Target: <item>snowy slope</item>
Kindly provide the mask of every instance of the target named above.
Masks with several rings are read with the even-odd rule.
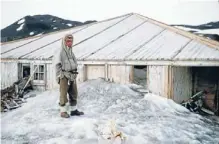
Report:
[[[81,117],[72,117],[69,119],[63,119],[59,117],[59,113],[57,105],[58,99],[58,90],[47,91],[33,98],[29,98],[27,103],[20,108],[10,112],[2,114],[1,118],[2,122],[2,143],[6,144],[13,143],[17,143],[46,144],[50,143],[73,144],[97,144],[101,133],[105,131],[101,127],[110,120],[115,120],[117,129],[122,132],[127,138],[126,140],[127,144],[142,144],[179,143],[190,143],[194,144],[209,143],[219,143],[219,124],[195,114],[191,113],[186,109],[176,104],[172,101],[152,94],[148,94],[144,96],[136,92],[134,92],[131,88],[139,87],[135,85],[123,85],[105,82],[101,79],[85,82],[79,85],[79,98],[78,105],[79,109],[84,111],[85,115]]]
[[[10,41],[10,40],[23,38],[33,36],[40,34],[43,34],[59,30],[70,28],[94,22],[96,21],[87,21],[83,23],[84,22],[66,20],[55,16],[49,15],[35,15],[33,16],[26,16],[17,21],[12,24],[1,30],[1,41],[5,42],[6,41]]]

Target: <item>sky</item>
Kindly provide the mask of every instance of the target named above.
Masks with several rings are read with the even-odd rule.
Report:
[[[163,22],[169,24],[193,24],[193,25],[205,23],[213,21],[219,21],[219,4],[218,0],[1,0],[1,29],[13,23],[18,20],[27,15],[50,14],[61,18],[83,22],[89,20],[96,20],[98,21],[114,17],[133,12],[141,14]]]

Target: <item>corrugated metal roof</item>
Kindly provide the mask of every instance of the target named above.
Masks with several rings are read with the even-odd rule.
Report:
[[[72,31],[66,31],[58,33],[52,34],[53,35],[48,35],[32,42],[15,49],[14,49],[10,51],[6,51],[6,52],[2,54],[2,58],[21,58],[21,57],[30,53],[45,46],[49,44],[51,44],[63,37],[63,35],[67,34],[68,33],[73,33],[81,29],[82,28],[78,28],[76,29],[72,29]]]
[[[174,59],[175,60],[218,60],[219,62],[219,50],[211,48],[210,48],[207,46],[203,44],[199,43],[194,40],[192,41],[186,46],[182,50],[180,53],[178,53]]]
[[[111,43],[112,43],[120,37],[121,37],[130,31],[134,30],[135,28],[139,26],[144,22],[147,20],[136,18],[135,16],[131,16],[113,27],[94,37],[83,43],[74,47],[73,50],[79,59],[86,59],[86,57],[87,57],[98,51]],[[76,36],[77,38],[77,35]]]
[[[166,30],[162,32],[154,38],[139,49],[135,52],[126,58],[129,60],[171,60],[174,56],[175,55],[191,40],[187,38],[170,31]]]
[[[13,49],[21,46],[31,42],[35,40],[40,38],[41,37],[36,37],[34,38],[27,39],[25,40],[21,40],[16,42],[12,42],[1,45],[1,54],[6,53],[4,52],[9,51]]]
[[[149,41],[155,37],[155,36],[160,34],[164,29],[151,23],[145,22],[145,23],[133,30],[129,33],[122,37],[117,39],[113,42],[102,49],[93,54],[88,57],[87,58],[87,59],[92,60],[110,60],[108,59],[116,60],[120,60],[124,59],[128,56],[132,54],[140,47],[145,43]]]
[[[126,16],[115,18],[117,19],[112,19],[108,21],[106,21],[88,26],[80,27],[78,31],[78,28],[72,29],[71,33],[74,33],[74,45],[77,45],[85,43],[85,41],[87,41],[98,34],[102,33],[107,30],[116,25],[130,16],[131,15],[124,15]],[[56,41],[53,41],[53,43],[48,45],[49,41],[44,38],[41,40],[48,44],[39,49],[39,44],[35,44],[36,46],[36,48],[34,52],[31,52],[35,49],[31,49],[30,48],[30,53],[26,53],[26,55],[22,54],[24,55],[19,54],[20,56],[21,57],[27,59],[44,59],[49,58],[53,55],[56,50],[56,49],[61,47],[61,39],[64,35],[63,33],[59,33],[59,37],[52,35],[50,36],[50,40],[52,36],[53,38],[53,40],[57,40],[53,37],[55,37],[59,39]],[[68,33],[70,32],[68,31],[67,31]],[[27,45],[30,46],[30,45],[31,44]]]
[[[50,59],[58,48],[60,48],[61,42],[60,38],[64,36],[65,33],[73,33],[74,37],[74,45],[73,50],[78,60],[91,61],[102,61],[100,60],[113,61],[119,60],[122,61],[141,61],[164,60],[168,61],[207,60],[219,60],[219,43],[210,41],[196,36],[187,32],[174,28],[137,14],[128,14],[119,17],[92,24],[79,27],[45,36],[38,39],[21,41],[22,42],[8,44],[3,47],[2,58],[35,59]],[[15,47],[19,45],[19,49]],[[6,50],[7,47],[8,53]]]

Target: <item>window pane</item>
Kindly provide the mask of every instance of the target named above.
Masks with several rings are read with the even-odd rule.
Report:
[[[39,68],[40,71],[38,72],[44,72],[44,65],[40,65]]]
[[[34,65],[34,68],[35,72],[38,72],[39,67],[37,66],[39,65]]]
[[[44,73],[40,73],[39,76],[39,80],[44,80]]]
[[[34,73],[34,80],[38,80],[38,73]]]

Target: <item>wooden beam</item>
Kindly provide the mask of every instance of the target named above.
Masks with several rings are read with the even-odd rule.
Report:
[[[134,81],[134,66],[133,65],[131,66],[130,67],[129,80],[130,83],[133,83]]]
[[[106,82],[107,80],[108,82],[108,64],[105,64],[104,73]]]

